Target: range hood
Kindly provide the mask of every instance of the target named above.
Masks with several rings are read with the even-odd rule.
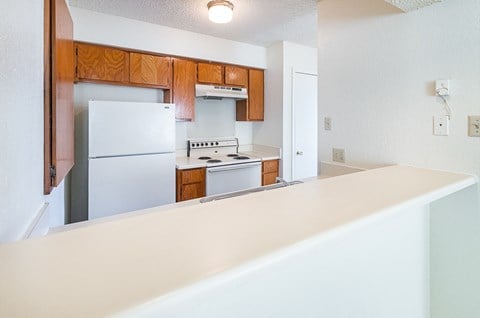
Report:
[[[206,99],[217,99],[230,98],[239,100],[243,100],[248,98],[247,88],[230,87],[226,86],[206,85],[200,84],[196,84],[196,97],[202,97]]]

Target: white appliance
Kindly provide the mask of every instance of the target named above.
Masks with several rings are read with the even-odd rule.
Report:
[[[260,187],[261,185],[261,159],[243,155],[238,153],[239,142],[237,138],[205,138],[201,139],[192,139],[188,141],[188,155],[191,159],[192,164],[196,159],[200,162],[206,162],[206,195],[209,196]]]
[[[233,87],[212,85],[196,84],[196,97],[203,97],[206,99],[214,99],[231,98],[239,100],[248,99],[248,93],[246,88]]]
[[[88,213],[89,219],[94,219],[175,202],[175,108],[172,104],[101,101],[90,101],[88,111]]]

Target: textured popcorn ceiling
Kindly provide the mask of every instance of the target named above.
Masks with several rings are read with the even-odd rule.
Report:
[[[422,8],[423,7],[431,5],[438,2],[440,2],[443,0],[384,0],[389,3],[390,3],[395,6],[406,12]]]
[[[268,46],[275,42],[284,40],[315,47],[317,46],[317,0],[229,0],[235,5],[233,22],[225,25],[218,25],[208,21],[207,6],[208,0],[69,0],[70,5],[94,11],[148,22],[171,27],[210,35],[222,38],[264,46]]]

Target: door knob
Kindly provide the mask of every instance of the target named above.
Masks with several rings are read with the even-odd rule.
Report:
[[[296,154],[299,155],[303,155],[303,151],[297,151]]]

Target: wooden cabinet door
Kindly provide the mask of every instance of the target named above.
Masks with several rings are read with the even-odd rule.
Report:
[[[264,121],[264,70],[257,70],[251,69],[247,72],[249,73],[248,77],[249,81],[248,86],[248,100],[243,100],[237,101],[237,110],[236,115],[237,121]]]
[[[173,82],[171,91],[165,92],[164,97],[165,102],[171,102],[175,103],[176,111],[176,118],[182,120],[194,121],[195,105],[195,94],[196,74],[197,68],[195,63],[191,61],[179,59],[173,59]]]
[[[198,83],[209,84],[215,84],[222,85],[224,81],[223,80],[223,67],[222,65],[214,64],[202,63],[198,63],[197,67],[198,71],[198,77],[197,79]]]
[[[74,118],[73,99],[74,67],[75,63],[74,56],[73,23],[65,0],[44,0],[45,18],[45,39],[44,82],[45,86],[44,93],[44,193],[49,194],[53,188],[59,185],[74,165]]]
[[[130,82],[133,83],[150,85],[161,88],[170,88],[171,80],[171,58],[131,52],[130,55]]]
[[[279,160],[267,160],[262,162],[262,184],[263,186],[272,184],[276,183],[276,178],[278,177],[279,173]]]
[[[177,168],[176,175],[176,200],[177,202],[199,198],[206,196],[206,185],[205,180],[206,168],[196,168],[198,169],[178,170]]]
[[[129,83],[129,53],[118,49],[86,44],[77,43],[76,47],[77,61],[77,69],[76,74],[77,80],[96,81],[119,83]]]
[[[243,68],[234,66],[225,66],[225,84],[234,86],[247,87],[248,85],[248,69]]]
[[[249,70],[249,83],[248,90],[249,88],[248,109],[248,119],[254,121],[264,121],[264,70]]]

